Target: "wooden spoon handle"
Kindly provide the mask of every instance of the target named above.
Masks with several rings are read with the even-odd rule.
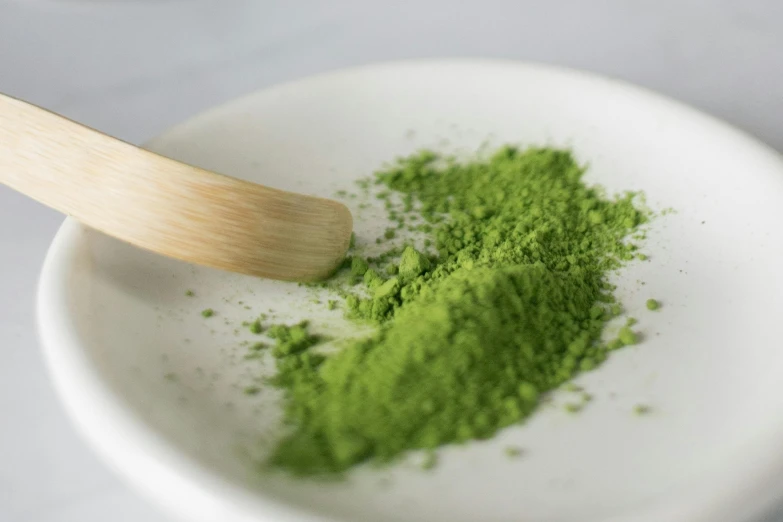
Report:
[[[136,147],[24,102],[0,94],[0,182],[13,188],[96,229],[138,246],[187,261],[250,274],[289,280],[316,280],[327,276],[340,262],[348,246],[352,225],[350,213],[343,205],[333,201],[281,191],[196,168]]]
[[[159,172],[149,190],[165,193],[168,185],[182,182],[193,168],[170,160],[165,170],[160,168],[167,160],[139,150],[135,147],[27,103],[0,94],[0,181],[21,192],[94,228],[106,228],[104,224],[118,221],[121,228],[125,226],[123,215],[143,188],[137,177],[153,170]],[[133,221],[137,222],[144,216],[134,216]]]

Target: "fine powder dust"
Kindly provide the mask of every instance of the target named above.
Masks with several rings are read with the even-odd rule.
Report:
[[[424,237],[424,246],[403,245],[374,258],[351,256],[331,287],[343,296],[342,305],[351,320],[378,326],[370,337],[347,341],[341,349],[329,355],[316,350],[320,340],[309,333],[306,324],[272,327],[278,371],[273,383],[284,391],[287,432],[271,455],[269,463],[297,475],[338,475],[364,461],[389,462],[414,449],[434,450],[442,445],[492,437],[498,430],[525,420],[536,409],[542,394],[601,364],[612,350],[637,342],[637,336],[627,325],[616,338],[604,342],[601,335],[607,322],[621,312],[607,280],[609,272],[636,258],[645,259],[633,242],[644,238],[639,228],[649,216],[635,204],[636,195],[629,193],[610,198],[582,181],[584,170],[567,151],[546,148],[520,149],[505,146],[488,159],[460,162],[425,151],[403,159],[374,176],[393,226],[377,241],[382,242],[409,231]]]

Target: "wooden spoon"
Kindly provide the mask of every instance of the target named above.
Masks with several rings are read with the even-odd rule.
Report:
[[[252,275],[284,280],[313,281],[328,277],[340,264],[349,246],[353,218],[345,206],[335,201],[278,190],[193,167],[136,147],[24,102],[0,94],[0,182],[113,237],[154,252],[189,262]]]

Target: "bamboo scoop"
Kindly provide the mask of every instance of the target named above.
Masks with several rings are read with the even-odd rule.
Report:
[[[154,252],[189,262],[247,274],[281,280],[314,281],[328,277],[340,264],[348,248],[352,229],[352,216],[345,206],[335,201],[282,191],[207,171],[163,157],[108,136],[32,105],[0,94],[0,182],[113,237]]]

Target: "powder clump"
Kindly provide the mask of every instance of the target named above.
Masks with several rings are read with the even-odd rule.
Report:
[[[634,193],[611,198],[582,181],[584,170],[567,151],[540,148],[525,151],[505,146],[486,160],[460,162],[425,151],[406,158],[376,175],[376,182],[383,187],[387,210],[395,216],[416,216],[433,249],[417,249],[410,245],[381,257],[395,265],[393,270],[382,270],[378,262],[349,269],[365,283],[347,293],[347,317],[377,325],[376,332],[327,355],[308,349],[315,344],[304,324],[277,337],[278,374],[274,381],[284,392],[288,432],[271,456],[271,463],[299,475],[337,475],[364,461],[390,462],[412,449],[433,450],[442,445],[492,437],[500,429],[523,421],[536,409],[541,394],[602,363],[614,346],[600,341],[605,324],[613,317],[613,288],[607,281],[608,272],[635,258],[637,247],[626,239],[648,217],[634,205]],[[637,336],[626,326],[616,344],[635,344]],[[400,209],[390,203],[394,194],[400,196]]]
[[[431,264],[426,256],[412,247],[409,246],[403,251],[397,271],[400,277],[405,281],[409,281],[431,269]]]
[[[274,325],[270,327],[266,333],[269,337],[277,340],[272,353],[277,357],[287,356],[300,353],[319,343],[320,338],[309,333],[307,329],[307,322],[303,322],[292,326],[280,325]]]

